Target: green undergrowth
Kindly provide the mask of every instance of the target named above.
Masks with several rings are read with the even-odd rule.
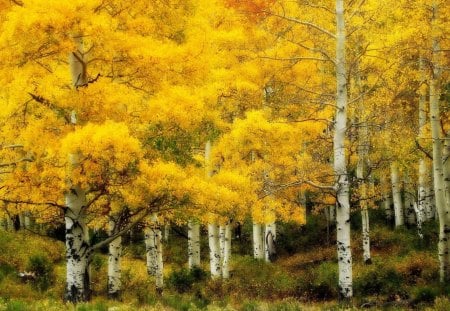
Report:
[[[230,280],[212,280],[208,272],[208,260],[203,260],[202,267],[192,272],[186,269],[186,239],[173,232],[164,247],[165,290],[161,298],[155,291],[153,279],[147,275],[145,264],[145,248],[141,239],[125,243],[122,270],[123,293],[119,302],[106,300],[107,255],[101,252],[95,253],[92,262],[92,278],[93,302],[75,306],[63,303],[65,277],[64,244],[47,238],[23,232],[0,232],[0,310],[245,310],[259,310],[263,311],[280,310],[333,310],[365,308],[395,310],[415,309],[422,310],[450,310],[450,287],[441,287],[438,282],[439,265],[436,252],[437,233],[435,224],[425,224],[423,232],[425,239],[421,240],[413,229],[402,228],[394,230],[375,220],[371,230],[372,265],[363,264],[360,234],[355,229],[352,234],[354,290],[354,299],[348,304],[340,303],[337,288],[338,270],[335,245],[325,243],[333,239],[333,234],[314,239],[315,235],[327,234],[326,223],[318,216],[309,216],[308,230],[288,224],[279,226],[279,259],[274,263],[267,263],[253,259],[251,255],[251,239],[248,231],[251,227],[244,224],[240,243],[234,239]],[[33,271],[40,277],[33,281],[24,282],[17,274],[23,271]],[[202,258],[209,258],[205,233],[202,245]],[[175,228],[181,232],[184,228]]]

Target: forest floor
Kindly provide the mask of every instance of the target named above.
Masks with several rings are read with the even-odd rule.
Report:
[[[240,240],[234,240],[231,278],[227,280],[211,280],[207,273],[208,263],[205,259],[203,268],[191,273],[186,270],[186,239],[173,230],[165,247],[165,269],[166,289],[161,298],[155,292],[153,279],[147,275],[145,264],[145,249],[141,235],[135,235],[133,241],[125,241],[122,268],[123,293],[120,301],[110,301],[106,297],[107,256],[105,250],[94,255],[92,266],[92,279],[93,297],[92,302],[75,306],[63,303],[65,275],[63,242],[24,231],[12,233],[0,231],[0,310],[117,310],[265,310],[270,311],[366,309],[407,310],[450,310],[449,287],[441,287],[438,282],[438,265],[436,247],[437,236],[435,222],[424,227],[424,240],[419,239],[412,229],[391,230],[382,224],[375,224],[371,232],[372,265],[363,264],[357,221],[354,229],[353,248],[354,299],[346,304],[339,302],[337,290],[337,264],[333,234],[329,234],[321,218],[316,216],[309,219],[308,224],[300,228],[294,225],[280,225],[278,239],[279,259],[270,264],[254,260],[251,255],[250,225],[244,226]],[[23,281],[17,274],[31,269],[39,270],[43,276],[39,280]],[[202,242],[202,258],[208,258],[207,240]]]

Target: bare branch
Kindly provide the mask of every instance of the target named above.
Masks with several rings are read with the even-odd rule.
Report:
[[[259,58],[272,60],[287,61],[298,62],[296,61],[307,60],[320,61],[329,62],[333,62],[333,61],[327,58],[308,57],[300,57],[282,58],[266,56],[258,56]]]
[[[58,204],[54,202],[38,202],[26,201],[16,200],[0,199],[0,201],[3,201],[4,203],[23,204],[33,205],[44,206],[46,205],[49,206],[57,207],[63,210],[67,209],[66,208],[66,206]]]
[[[329,31],[311,22],[301,20],[291,17],[285,16],[270,12],[265,11],[264,13],[283,19],[302,25],[315,29],[324,34],[334,39],[336,39],[336,35]]]

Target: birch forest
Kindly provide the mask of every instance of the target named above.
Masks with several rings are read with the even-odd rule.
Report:
[[[441,0],[0,0],[0,310],[264,310],[450,310],[450,2]]]

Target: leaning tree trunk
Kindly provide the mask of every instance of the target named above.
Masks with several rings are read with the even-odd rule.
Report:
[[[333,143],[334,151],[334,171],[336,178],[335,188],[337,193],[336,208],[337,251],[339,274],[339,292],[342,297],[348,299],[353,296],[352,281],[352,258],[350,242],[350,220],[349,185],[345,147],[345,142],[347,127],[347,83],[347,67],[345,54],[346,36],[344,12],[344,0],[336,0],[336,73],[337,91],[336,100],[335,127]]]
[[[109,244],[108,272],[108,297],[112,299],[119,299],[121,292],[121,266],[122,244],[122,238],[123,237],[119,236],[111,242]],[[109,222],[109,235],[111,236],[120,231],[115,222],[112,218]]]
[[[253,248],[254,258],[257,259],[263,259],[264,257],[263,237],[262,230],[262,225],[257,223],[253,222]]]
[[[191,219],[190,219],[188,223],[188,261],[189,269],[193,269],[195,267],[200,267],[200,225],[195,221]]]
[[[392,194],[394,206],[395,222],[395,226],[396,228],[404,225],[404,219],[402,202],[401,193],[401,185],[399,179],[399,173],[397,164],[394,161],[391,165],[391,176],[392,190]]]
[[[229,222],[224,226],[223,243],[222,265],[222,277],[227,280],[230,276],[230,271],[229,266],[231,255],[231,223]]]
[[[89,266],[92,252],[89,243],[88,230],[86,226],[86,218],[84,208],[86,205],[86,197],[85,192],[78,187],[72,187],[65,197],[65,203],[66,207],[65,214],[65,225],[66,229],[65,233],[66,247],[66,261],[67,266],[66,273],[66,290],[65,299],[70,302],[77,303],[75,302],[86,301],[90,299],[90,279]]]

